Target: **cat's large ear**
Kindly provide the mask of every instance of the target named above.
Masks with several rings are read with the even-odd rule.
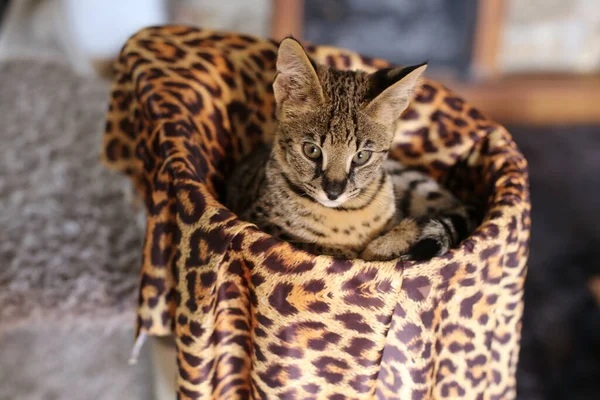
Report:
[[[317,106],[323,102],[323,91],[316,72],[308,56],[299,42],[292,38],[286,38],[281,43],[278,52],[276,65],[277,73],[273,86],[275,98],[279,109],[284,106],[293,105],[301,107],[306,106]]]
[[[372,99],[365,108],[365,112],[372,118],[385,125],[391,125],[396,121],[407,107],[420,78],[428,65],[424,63],[415,66],[384,69],[370,75],[371,85],[370,96]]]

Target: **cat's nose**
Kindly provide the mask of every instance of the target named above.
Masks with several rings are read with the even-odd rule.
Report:
[[[344,192],[346,185],[346,180],[335,181],[323,180],[323,188],[329,200],[336,200]]]

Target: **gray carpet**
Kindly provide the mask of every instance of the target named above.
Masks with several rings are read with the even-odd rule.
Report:
[[[132,344],[136,291],[142,241],[142,233],[123,193],[129,182],[123,177],[110,172],[101,164],[99,155],[109,87],[107,83],[76,76],[65,66],[29,61],[12,61],[0,64],[0,378],[0,399],[95,399],[148,398],[147,384],[140,381],[145,373],[144,360],[137,367],[128,367],[127,362]]]
[[[0,320],[3,324],[76,318],[78,325],[81,320],[103,318],[107,325],[132,321],[141,245],[141,234],[123,194],[127,179],[110,172],[101,164],[99,155],[108,94],[108,83],[74,76],[66,66],[28,62],[10,62],[0,65],[0,141],[0,263]]]
[[[152,378],[150,374],[150,358],[146,351],[134,367],[127,364],[131,348],[132,329],[118,329],[108,334],[102,332],[101,322],[84,327],[62,329],[54,324],[25,328],[10,329],[0,340],[0,400],[145,400],[152,399]]]

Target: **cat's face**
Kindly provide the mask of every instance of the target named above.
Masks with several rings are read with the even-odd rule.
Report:
[[[364,194],[365,188],[382,174],[382,165],[387,156],[393,137],[393,125],[408,104],[411,93],[425,67],[421,66],[383,70],[372,74],[361,72],[341,71],[322,66],[313,65],[298,42],[292,39],[285,39],[281,44],[278,55],[277,66],[278,73],[275,80],[274,87],[279,124],[274,146],[274,153],[286,183],[299,195],[306,196],[328,207],[337,207]]]
[[[328,207],[336,207],[360,195],[363,189],[381,174],[381,166],[386,157],[391,144],[391,137],[385,128],[373,121],[357,109],[354,116],[342,112],[332,113],[331,107],[323,106],[291,114],[281,120],[275,145],[279,163],[290,182],[311,198]]]

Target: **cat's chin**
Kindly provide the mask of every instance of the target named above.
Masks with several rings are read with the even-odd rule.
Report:
[[[318,202],[322,205],[328,208],[335,208],[339,206],[343,203],[338,200],[332,200],[326,199],[328,200],[323,200],[319,199]]]
[[[323,193],[321,193],[315,197],[314,198],[316,201],[325,207],[330,208],[336,208],[347,202],[349,199],[347,195],[343,194],[339,197],[337,199],[333,200],[328,199],[326,195]]]

